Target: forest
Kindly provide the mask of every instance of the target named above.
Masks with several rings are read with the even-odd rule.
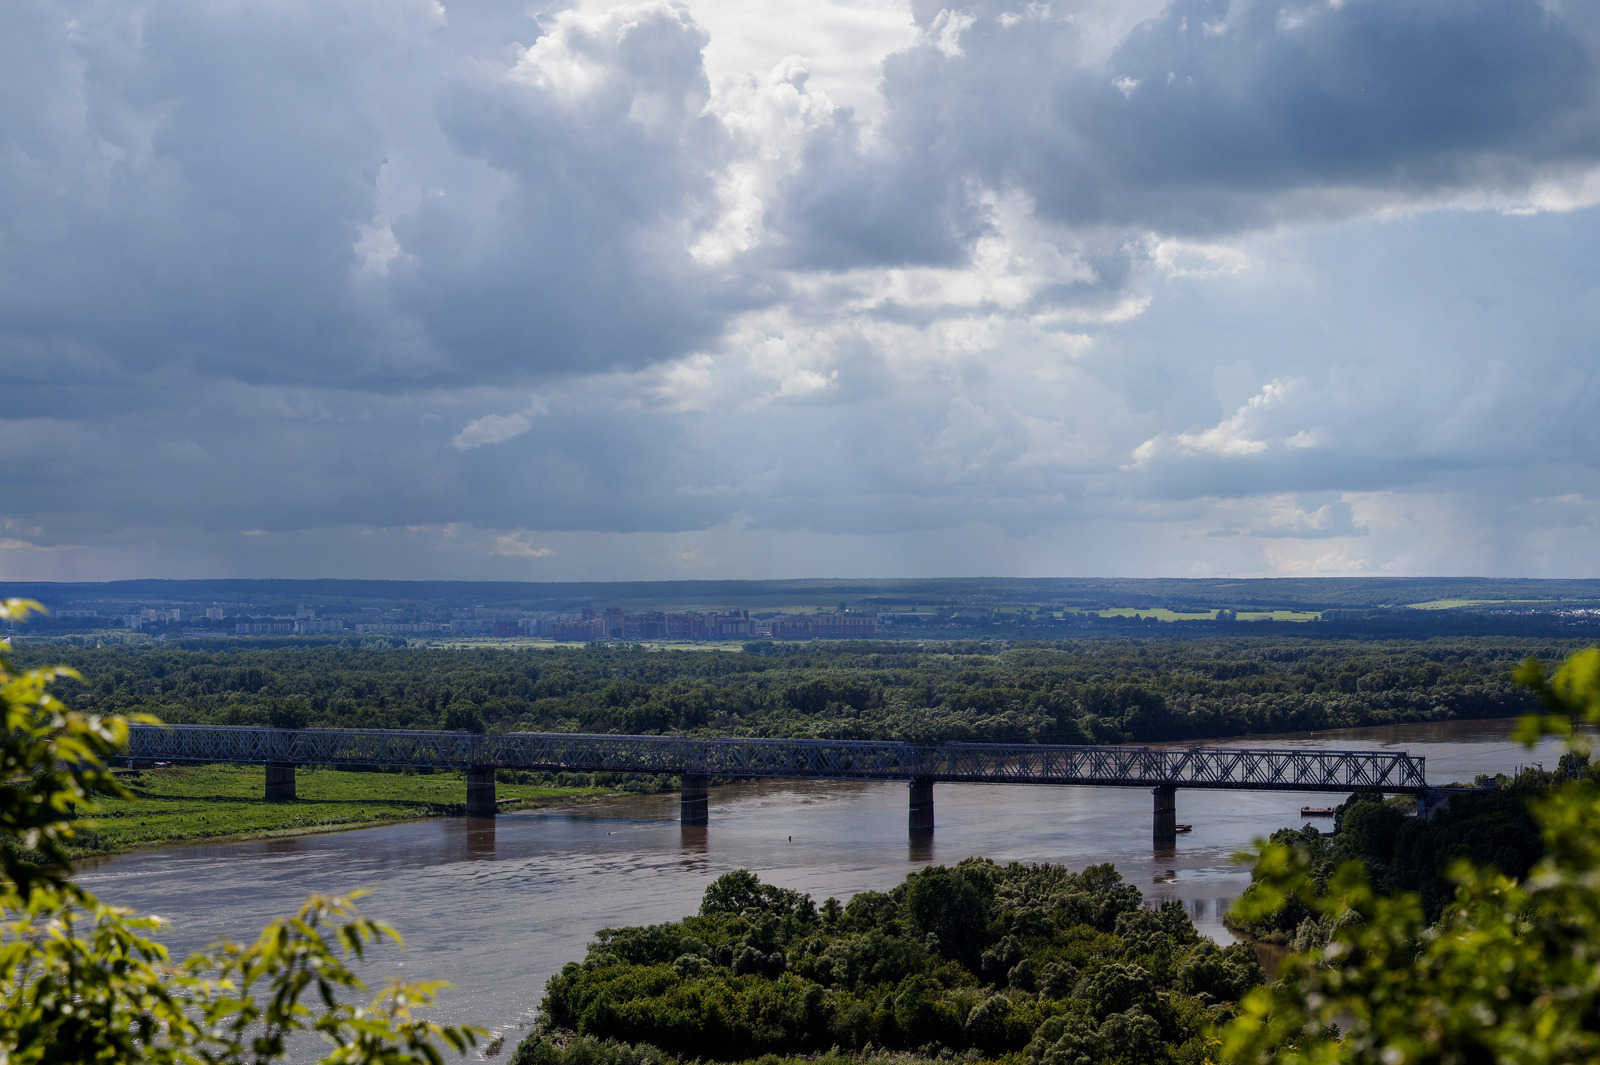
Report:
[[[100,713],[150,713],[169,723],[341,727],[897,739],[914,742],[1125,742],[1249,735],[1404,722],[1516,716],[1533,708],[1533,697],[1510,681],[1511,670],[1526,657],[1555,660],[1581,646],[1580,642],[1496,636],[1380,641],[1285,638],[1128,638],[1022,643],[992,641],[748,644],[741,650],[657,650],[618,644],[547,648],[353,646],[347,643],[206,648],[165,645],[76,646],[56,641],[21,643],[13,651],[19,665],[68,664],[86,679],[61,681],[61,694],[77,707]]]
[[[609,1043],[612,1058],[744,1060],[770,1053],[902,1051],[924,1059],[991,1060],[1020,1051],[1041,1065],[1075,1065],[1079,1062],[1195,1063],[1207,1060],[1207,1035],[1264,976],[1253,947],[1220,947],[1198,935],[1180,903],[1145,909],[1140,893],[1107,864],[1074,873],[1055,865],[1006,865],[970,858],[954,867],[924,868],[887,892],[864,891],[842,905],[762,883],[746,870],[725,874],[708,886],[698,915],[663,925],[602,930],[583,961],[570,963],[550,981],[542,1008],[547,1025],[519,1045],[512,1065],[575,1065]]]

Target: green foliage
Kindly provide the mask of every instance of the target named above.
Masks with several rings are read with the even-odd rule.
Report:
[[[676,1060],[655,1047],[645,1044],[632,1045],[585,1036],[578,1036],[558,1043],[546,1036],[536,1036],[525,1040],[518,1046],[507,1065],[672,1065]]]
[[[1600,834],[1600,786],[1588,779],[1559,784],[1531,805],[1546,854],[1524,879],[1512,879],[1494,867],[1459,859],[1449,871],[1457,891],[1436,922],[1429,923],[1422,898],[1412,892],[1382,893],[1363,864],[1352,860],[1320,875],[1309,849],[1282,840],[1261,847],[1252,897],[1241,902],[1244,918],[1261,919],[1291,902],[1332,927],[1327,945],[1287,958],[1277,984],[1248,994],[1241,1014],[1224,1033],[1224,1054],[1232,1062],[1396,1064],[1489,1062],[1542,1063],[1593,1061],[1600,1052],[1600,891]],[[1525,729],[1530,740],[1549,730],[1572,736],[1575,724],[1600,725],[1600,650],[1589,650],[1570,658],[1551,678],[1536,663],[1519,670],[1519,679],[1539,695],[1548,713]]]
[[[969,966],[976,962],[986,943],[987,931],[992,918],[994,885],[987,866],[974,864],[953,869],[933,867],[911,874],[901,886],[901,911],[913,928],[936,941],[942,953]]]
[[[123,794],[105,762],[125,742],[125,722],[72,712],[47,690],[65,671],[40,668],[19,673],[0,655],[0,704],[8,727],[0,742],[0,1035],[0,1060],[10,1065],[61,1065],[80,1062],[261,1063],[285,1060],[295,1039],[318,1036],[329,1048],[319,1060],[330,1065],[392,1065],[441,1061],[440,1045],[464,1052],[477,1033],[419,1020],[412,1011],[430,1002],[439,985],[393,982],[364,1005],[346,1000],[366,989],[351,967],[377,940],[399,940],[391,928],[356,914],[348,899],[312,897],[294,917],[271,922],[251,944],[223,942],[175,966],[153,935],[160,923],[105,904],[72,882],[66,859],[76,809],[92,809],[96,794]],[[10,599],[0,605],[0,617],[16,617],[38,607]]]
[[[749,871],[739,870],[719,878],[705,891],[700,912],[702,916],[725,915],[756,919],[767,917],[782,919],[799,918],[808,921],[814,918],[814,908],[809,897],[794,891],[764,884]]]
[[[1600,648],[1591,647],[1571,655],[1552,676],[1548,676],[1538,657],[1529,656],[1516,671],[1514,680],[1535,693],[1546,713],[1525,715],[1519,726],[1517,738],[1530,746],[1544,735],[1565,736],[1574,755],[1586,756],[1590,748],[1589,738],[1579,729],[1580,724],[1600,724]]]
[[[1107,865],[1073,873],[1059,866],[999,865],[976,859],[912,874],[890,892],[862,892],[843,907],[831,899],[818,908],[804,895],[765,884],[743,869],[710,884],[699,915],[663,925],[603,930],[581,963],[571,963],[549,982],[543,1008],[551,1027],[527,1037],[513,1059],[514,1065],[632,1065],[648,1054],[735,1061],[770,1054],[895,1050],[925,1057],[1027,1055],[1030,1061],[1066,1061],[1074,1046],[1112,1047],[1130,1063],[1200,1062],[1206,1053],[1206,1030],[1263,978],[1252,947],[1221,948],[1198,937],[1180,905],[1144,909],[1140,895]]]
[[[1577,647],[1552,641],[1492,637],[1369,642],[1287,637],[1109,640],[1038,643],[930,643],[752,644],[749,650],[650,650],[622,644],[575,648],[360,648],[348,646],[200,649],[167,645],[86,647],[34,643],[22,652],[42,663],[60,657],[93,682],[69,678],[60,683],[76,706],[102,714],[152,713],[169,722],[249,725],[761,735],[842,739],[889,738],[911,741],[1098,742],[1211,737],[1418,721],[1516,716],[1537,706],[1533,696],[1509,682],[1510,671],[1529,653],[1547,657]]]
[[[1315,891],[1325,893],[1336,870],[1349,861],[1361,863],[1379,894],[1412,893],[1418,896],[1426,921],[1436,920],[1454,897],[1457,886],[1451,871],[1462,859],[1481,867],[1491,866],[1516,880],[1525,877],[1544,853],[1540,832],[1527,801],[1549,790],[1558,775],[1530,769],[1495,792],[1456,795],[1449,806],[1428,822],[1407,816],[1395,803],[1373,794],[1358,794],[1338,808],[1334,834],[1323,834],[1313,825],[1277,830],[1268,843],[1295,849],[1309,870]],[[1276,910],[1260,914],[1250,905],[1228,917],[1229,927],[1260,940],[1306,948],[1326,942],[1334,918],[1315,912],[1290,895]],[[1265,870],[1260,865],[1243,899],[1250,904],[1262,890],[1258,883]]]
[[[78,677],[71,670],[49,666],[17,672],[4,657],[0,657],[0,707],[4,713],[4,742],[0,744],[0,877],[23,899],[36,889],[61,888],[69,872],[67,847],[73,835],[71,822],[78,807],[88,805],[93,794],[126,794],[106,765],[108,758],[127,744],[126,722],[73,712],[47,689],[55,680]],[[30,601],[10,599],[0,602],[0,619],[19,619],[40,608]]]

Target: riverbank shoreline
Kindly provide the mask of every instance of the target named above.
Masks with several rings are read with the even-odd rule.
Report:
[[[408,817],[307,826],[229,834],[156,839],[111,849],[84,851],[69,847],[69,857],[74,867],[99,859],[170,847],[219,845],[299,837],[326,835],[436,820],[466,817],[463,809]],[[501,806],[500,813],[593,805],[625,793],[618,791],[609,794],[544,802],[529,800]]]
[[[297,774],[295,799],[284,801],[264,799],[264,768],[245,765],[166,766],[124,776],[132,797],[98,797],[95,808],[75,825],[75,838],[68,851],[75,864],[99,858],[171,846],[214,845],[358,830],[465,815],[465,779],[458,773],[403,774],[346,772],[327,768],[302,767]],[[627,793],[615,787],[559,787],[529,784],[500,783],[501,811],[585,805]]]

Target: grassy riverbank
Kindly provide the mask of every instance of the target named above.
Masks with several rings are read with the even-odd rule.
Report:
[[[426,774],[360,773],[302,767],[296,773],[297,800],[273,803],[264,799],[264,767],[243,765],[209,765],[144,770],[122,778],[135,797],[128,799],[101,798],[98,811],[78,822],[74,851],[79,857],[175,843],[317,833],[465,813],[465,779],[459,771]],[[532,784],[499,783],[497,798],[517,800],[501,809],[519,809],[582,802],[619,793],[607,787],[556,787]]]

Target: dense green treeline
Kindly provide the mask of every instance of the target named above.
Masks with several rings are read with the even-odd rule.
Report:
[[[15,652],[24,663],[65,662],[87,679],[62,682],[63,694],[77,706],[103,713],[149,712],[170,723],[759,735],[834,738],[893,738],[917,741],[1107,742],[1208,737],[1415,721],[1514,716],[1531,708],[1531,698],[1508,680],[1511,669],[1528,654],[1550,660],[1574,649],[1559,640],[1468,638],[1384,642],[1209,638],[1188,640],[1136,639],[1017,644],[940,643],[751,644],[744,650],[654,650],[621,644],[566,648],[367,648],[342,645],[226,649],[31,644]]]
[[[749,872],[728,873],[708,887],[699,915],[659,926],[602,930],[583,962],[570,964],[550,982],[542,1009],[553,1032],[656,1048],[676,1057],[736,1061],[771,1053],[897,1049],[929,1058],[963,1053],[976,1060],[1022,1051],[1041,1065],[1068,1065],[1082,1060],[1150,1065],[1206,1061],[1206,1034],[1263,975],[1252,947],[1222,948],[1198,935],[1180,903],[1145,909],[1140,893],[1106,864],[1075,873],[1058,866],[999,865],[971,858],[953,868],[929,867],[889,891],[860,893],[843,906],[831,898],[818,908],[808,896],[763,884]],[[555,1065],[565,1058],[546,1030],[527,1039],[513,1059],[514,1065]]]

